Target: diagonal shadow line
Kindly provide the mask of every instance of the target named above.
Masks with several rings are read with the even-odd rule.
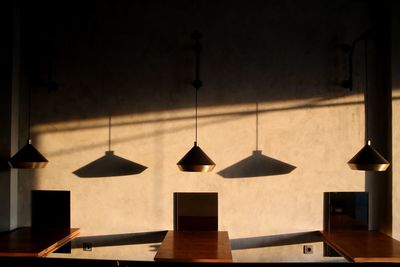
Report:
[[[78,237],[72,241],[72,248],[82,248],[84,243],[91,243],[93,247],[121,246],[124,245],[145,244],[158,243],[162,242],[167,232],[168,231],[161,231],[145,232],[135,233],[113,234],[109,235],[87,236]]]
[[[364,101],[352,101],[350,102],[319,105],[317,105],[308,103],[303,105],[293,107],[259,110],[258,113],[275,112],[286,111],[298,109],[303,108],[307,108],[311,109],[316,108],[320,108],[336,106],[341,106],[362,104]],[[245,111],[243,112],[222,113],[220,114],[205,115],[201,116],[204,118],[217,117],[222,117],[224,118],[201,124],[205,126],[211,125],[235,119],[239,116],[243,116],[254,115],[256,111]],[[73,148],[63,149],[51,152],[51,151],[46,153],[46,157],[52,156],[56,156],[69,153],[77,153],[83,151],[92,149],[95,147],[105,146],[106,144],[103,142],[98,142],[93,144],[80,146],[74,146]],[[133,140],[138,140],[149,137],[149,134],[145,133],[122,138],[113,139],[113,144],[117,144],[122,143]],[[176,127],[168,131],[170,132],[178,132],[184,130],[192,126],[186,126]],[[165,133],[165,132],[158,131],[152,134],[152,137],[158,136]],[[164,120],[157,120],[160,122],[164,122],[174,120],[172,119],[168,119]],[[185,117],[186,119],[190,118],[191,119],[194,117]],[[102,127],[108,127],[106,124]],[[127,125],[131,125],[128,122]],[[34,133],[37,134],[37,132]]]
[[[72,241],[72,248],[82,248],[84,243],[90,243],[94,247],[99,247],[120,246],[125,245],[148,244],[161,243],[166,235],[167,230],[161,231],[145,232],[135,233],[113,234],[108,235],[86,236],[78,237]],[[283,246],[299,244],[321,242],[323,241],[319,231],[310,231],[308,232],[304,232],[266,236],[251,237],[231,239],[230,241],[232,250],[236,250],[257,248],[268,247]]]
[[[236,250],[257,248],[268,247],[283,246],[299,244],[319,242],[322,242],[322,238],[319,231],[310,231],[308,232],[304,232],[285,234],[276,235],[268,236],[250,237],[244,238],[231,239],[231,246],[232,250]]]
[[[306,104],[288,107],[258,110],[258,113],[265,113],[287,111],[295,110],[300,109],[307,109],[322,108],[342,106],[346,106],[364,104],[364,101],[351,101],[339,103],[321,104],[312,104],[316,103],[329,100],[334,99],[334,97],[323,97]],[[113,127],[117,126],[136,125],[149,124],[154,123],[179,121],[193,119],[195,115],[180,116],[172,118],[164,119],[158,119],[140,120],[131,122],[127,122],[113,123]],[[79,128],[70,126],[62,128],[41,130],[31,130],[35,134],[46,133],[59,132],[57,133],[70,131],[70,132],[83,130],[88,129],[92,129],[108,127],[106,123],[101,123],[101,124],[79,127]],[[230,112],[211,114],[202,115],[198,115],[198,118],[210,118],[214,117],[237,116],[241,116],[254,115],[256,111],[243,111],[239,112]],[[399,97],[395,97],[392,99],[400,99],[400,95]]]
[[[46,156],[55,156],[70,153],[78,153],[82,151],[93,149],[95,147],[105,146],[104,145],[104,143],[103,143],[98,142],[93,144],[81,146],[76,146],[72,148],[64,149],[53,152],[50,152],[46,153]],[[144,133],[144,134],[133,135],[128,137],[122,138],[114,138],[113,140],[113,144],[118,144],[123,143],[127,141],[144,139],[149,137],[149,134]],[[179,127],[175,127],[169,131],[174,133],[185,130],[192,126],[183,126]],[[226,119],[222,119],[202,124],[203,125],[211,125],[217,123],[225,122],[230,120],[230,118],[224,118]],[[157,131],[150,136],[154,137],[159,136],[165,133],[167,131],[161,132],[162,131]]]

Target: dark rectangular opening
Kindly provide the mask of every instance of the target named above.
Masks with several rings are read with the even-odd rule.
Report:
[[[369,197],[368,192],[324,192],[324,201],[323,224],[323,231],[343,231],[364,230],[368,230],[368,209]],[[324,242],[324,256],[328,256],[332,257],[337,256],[341,256]]]
[[[31,224],[32,228],[48,229],[49,228],[70,228],[70,191],[44,190],[32,190],[31,203]],[[57,253],[71,253],[71,244],[69,243],[54,252]]]
[[[174,192],[174,230],[179,231],[218,231],[218,193],[212,192]]]

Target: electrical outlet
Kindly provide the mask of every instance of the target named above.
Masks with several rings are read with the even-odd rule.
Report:
[[[92,243],[83,243],[83,251],[92,251]]]
[[[304,245],[303,248],[303,254],[313,254],[314,250],[313,251],[313,246],[311,245]]]

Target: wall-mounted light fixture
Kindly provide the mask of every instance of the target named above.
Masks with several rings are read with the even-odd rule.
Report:
[[[377,171],[385,171],[389,167],[390,163],[375,149],[372,146],[368,131],[368,44],[368,38],[370,38],[370,33],[369,30],[353,41],[352,45],[346,45],[342,46],[342,50],[348,53],[349,61],[349,79],[343,81],[342,86],[351,90],[353,89],[353,54],[356,46],[359,41],[363,40],[365,45],[364,48],[364,56],[365,78],[364,92],[365,112],[365,141],[366,143],[362,149],[352,158],[347,163],[352,170]]]
[[[212,171],[215,166],[215,164],[205,153],[197,144],[197,109],[198,95],[198,91],[202,85],[202,82],[199,77],[200,53],[202,49],[200,42],[202,35],[196,31],[191,35],[195,42],[193,48],[195,52],[196,58],[196,78],[192,84],[195,89],[195,140],[194,145],[184,156],[177,164],[181,171],[192,172],[208,172]]]
[[[31,117],[31,90],[29,87],[28,94],[28,137],[27,142],[16,154],[11,157],[9,161],[9,165],[13,168],[19,168],[28,169],[43,168],[47,165],[48,161],[31,143],[30,131]]]

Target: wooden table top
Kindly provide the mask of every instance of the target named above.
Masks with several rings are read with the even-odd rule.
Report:
[[[25,227],[12,230],[14,231],[0,233],[0,256],[27,257],[43,257],[56,250],[72,240],[74,238],[79,235],[80,232],[78,228],[67,229],[63,228],[40,229],[29,227]]]
[[[400,262],[400,242],[387,235],[377,231],[364,231],[347,231],[327,232],[323,231],[321,232],[323,240],[330,246],[347,259],[353,262]]]
[[[194,262],[232,262],[232,257],[229,237],[227,231],[168,231],[154,259],[156,261]]]

